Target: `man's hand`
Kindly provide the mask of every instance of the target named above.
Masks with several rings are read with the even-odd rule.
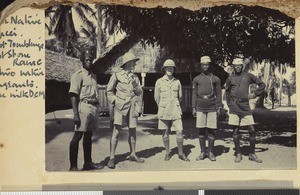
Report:
[[[250,94],[248,98],[251,99],[255,99],[256,97],[256,95],[252,93],[253,94]]]
[[[223,110],[220,110],[224,108],[220,107],[217,109],[217,117],[219,117],[222,111]]]
[[[196,108],[193,108],[192,113],[195,118],[197,115],[197,113]]]
[[[74,117],[74,124],[77,125],[78,128],[81,124],[81,121],[79,115],[80,114],[75,114]]]
[[[138,83],[136,82],[135,77],[132,73],[130,76],[130,79],[133,86],[133,88],[134,88],[138,87]]]

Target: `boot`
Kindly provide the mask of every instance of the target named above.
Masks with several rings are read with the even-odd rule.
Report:
[[[256,154],[250,153],[249,156],[249,160],[252,161],[259,163],[262,163],[262,160],[257,157]]]
[[[91,138],[92,136],[92,132],[90,131],[86,132],[85,132],[83,140],[83,145],[84,159],[84,163],[82,171],[83,170],[91,170],[102,169],[104,166],[100,164],[96,164],[92,162],[91,154],[92,152],[92,142]]]
[[[242,156],[240,146],[240,135],[233,135],[233,139],[235,147],[236,153],[236,157],[235,162],[238,163],[242,160]]]
[[[115,155],[115,151],[118,144],[118,139],[116,139],[112,137],[111,136],[110,143],[110,160],[108,161],[108,165],[107,165],[108,167],[113,169],[114,167],[115,169],[115,160],[114,162]]]
[[[200,155],[196,158],[196,161],[203,160],[204,160],[206,156],[206,151],[205,153],[206,148],[205,144],[206,145],[205,141],[206,143],[205,136],[203,135],[199,135],[199,142],[201,151]]]
[[[170,150],[169,141],[169,137],[163,137],[163,140],[164,146],[166,150],[165,158],[164,159],[165,161],[169,161],[171,159]]]
[[[72,144],[71,142],[69,149],[69,155],[70,163],[70,167],[69,171],[78,171],[77,161],[78,155],[78,143],[77,146]]]
[[[89,132],[85,132],[83,140],[83,146],[84,160],[84,164],[88,164],[88,163],[92,162],[91,154],[92,150],[92,145],[91,134],[93,133]]]
[[[238,163],[242,160],[242,154],[241,153],[237,153],[236,155],[235,162]]]
[[[257,157],[255,153],[255,147],[256,141],[255,136],[252,135],[251,137],[251,134],[249,140],[250,144],[249,159],[251,161],[257,162],[258,163],[262,163],[262,160]]]
[[[210,161],[216,161],[216,159],[212,151],[213,151],[213,150],[215,139],[214,135],[210,134],[208,136],[208,157]]]
[[[70,167],[69,171],[78,171],[77,161],[78,155],[78,151],[79,143],[72,141],[70,143],[69,149],[69,153]]]
[[[178,155],[179,159],[184,160],[182,161],[190,162],[190,161],[185,155],[183,152],[183,138],[177,138],[178,151]]]

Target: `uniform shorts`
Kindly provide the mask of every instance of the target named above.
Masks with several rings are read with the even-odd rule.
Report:
[[[229,114],[229,119],[228,123],[229,125],[240,126],[245,126],[254,125],[255,123],[252,115],[240,116],[239,116],[235,114]]]
[[[97,130],[99,129],[99,113],[98,106],[91,105],[84,102],[80,102],[78,108],[80,120],[81,122],[80,126],[75,126],[75,131],[79,131],[83,132]]]
[[[199,128],[206,128],[217,129],[217,113],[215,112],[197,112],[196,117],[196,127]]]
[[[174,129],[176,131],[182,131],[183,129],[182,120],[180,119],[171,120],[167,120],[159,119],[158,124],[158,129],[163,130],[171,129],[172,130]]]
[[[115,107],[114,110],[114,124],[117,125],[123,125],[124,122],[126,122],[126,124],[127,124],[129,128],[136,128],[137,126],[138,118],[133,116],[131,115],[133,115],[131,111],[129,110],[127,114],[126,115],[122,115],[119,110]]]

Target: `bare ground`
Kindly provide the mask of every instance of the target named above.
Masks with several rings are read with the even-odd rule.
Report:
[[[195,160],[200,151],[197,136],[195,129],[195,119],[186,115],[183,119],[185,139],[184,146],[184,152],[192,162],[184,162],[177,158],[177,153],[176,136],[173,132],[170,138],[170,142],[173,156],[170,161],[164,161],[164,155],[165,153],[161,138],[162,132],[157,129],[157,120],[155,115],[149,115],[139,118],[139,126],[137,130],[137,154],[146,161],[142,164],[135,163],[127,160],[129,148],[127,139],[128,133],[125,129],[121,134],[116,154],[117,167],[113,170],[106,167],[100,171],[158,171],[163,170],[167,171],[180,170],[237,169],[296,169],[297,165],[296,160],[296,109],[289,107],[281,107],[274,110],[264,109],[258,109],[254,110],[254,116],[256,123],[258,145],[256,145],[256,154],[263,160],[262,164],[255,163],[248,160],[247,152],[249,148],[246,131],[243,135],[242,142],[243,161],[240,163],[234,163],[234,149],[232,138],[232,132],[226,123],[220,123],[214,150],[217,160],[216,162],[211,162],[207,159],[200,161]],[[73,135],[72,109],[53,112],[46,114],[46,171],[68,171],[69,167],[69,162],[68,153],[69,143]],[[100,129],[94,132],[92,157],[94,162],[100,162],[105,166],[109,156],[109,139],[111,134],[109,126],[109,116],[100,116]],[[82,145],[80,144],[78,164],[80,169],[83,163]]]

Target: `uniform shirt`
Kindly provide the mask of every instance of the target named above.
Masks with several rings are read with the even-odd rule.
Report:
[[[229,112],[232,114],[243,115],[241,116],[250,115],[251,111],[249,103],[249,85],[254,83],[258,85],[257,89],[254,93],[255,97],[260,95],[264,92],[265,86],[261,79],[258,78],[252,74],[248,73],[243,73],[239,75],[234,74],[228,77],[225,88],[226,88],[226,99],[228,106],[230,110]]]
[[[139,79],[135,74],[131,73],[127,74],[127,72],[123,70],[119,72],[112,75],[107,86],[106,93],[107,91],[107,97],[109,102],[115,105],[115,106],[122,115],[126,115],[131,107],[132,106],[138,106],[138,99],[140,99],[135,96],[140,96],[142,93],[142,88],[141,88]],[[138,85],[138,86],[134,88],[132,82],[135,81]]]
[[[201,112],[211,112],[216,111],[216,109],[222,106],[222,99],[221,94],[222,96],[221,87],[221,82],[219,78],[211,73],[207,74],[201,73],[201,74],[194,78],[192,85],[193,90],[192,95],[192,107]],[[208,99],[204,99],[200,96],[204,96],[205,95],[211,95],[212,97]]]
[[[73,93],[78,95],[80,100],[86,100],[90,102],[95,102],[95,103],[99,101],[99,95],[97,82],[96,75],[90,72],[83,68],[74,73],[71,77],[71,82],[70,86],[69,93]]]
[[[157,80],[155,85],[154,98],[158,106],[158,112],[157,114],[159,119],[167,120],[171,120],[180,119],[182,114],[182,112],[180,106],[180,102],[182,95],[182,87],[180,81],[173,77],[170,81],[167,75],[164,75],[164,76]]]

